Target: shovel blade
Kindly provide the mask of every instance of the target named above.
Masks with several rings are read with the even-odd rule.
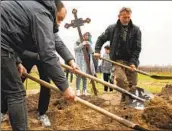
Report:
[[[135,95],[143,99],[148,100],[152,99],[154,96],[153,94],[147,91],[142,88],[138,87],[136,87],[136,89],[134,93]],[[144,102],[143,102],[133,99],[131,103],[129,105],[130,107],[140,110],[144,110],[145,106],[144,107]]]
[[[143,102],[139,102],[138,100],[133,100],[133,101],[130,105],[129,103],[129,107],[136,108],[134,109],[140,110],[144,110],[145,107]]]
[[[156,79],[165,80],[172,79],[172,76],[162,76],[156,75],[152,75],[149,77]]]

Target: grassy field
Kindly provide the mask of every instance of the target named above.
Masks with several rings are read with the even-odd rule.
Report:
[[[138,86],[144,88],[144,89],[153,93],[157,93],[161,91],[163,86],[164,87],[167,84],[172,84],[172,80],[156,80],[146,76],[142,75],[139,74],[138,77]],[[39,84],[31,80],[27,79],[26,80],[24,84],[26,89],[27,90],[38,89],[40,88]],[[103,85],[99,83],[96,83],[96,87],[98,90],[101,95],[103,92]],[[89,93],[93,94],[91,84],[89,84],[89,80],[87,81],[88,83],[88,89]],[[31,74],[31,75],[37,78],[39,78],[39,77],[38,73],[34,71],[34,72],[29,73]],[[70,85],[75,89],[75,80],[76,78],[74,74],[74,78],[73,81]],[[98,73],[98,78],[103,79],[102,74],[100,73]],[[161,74],[157,74],[160,75],[171,75],[168,73],[159,73]]]

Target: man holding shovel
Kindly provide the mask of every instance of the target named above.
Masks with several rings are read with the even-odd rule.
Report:
[[[1,1],[2,10],[1,17],[2,15],[1,26],[2,35],[1,33],[2,40],[1,43],[1,55],[2,59],[1,70],[1,76],[3,76],[1,79],[2,83],[1,98],[2,102],[1,103],[2,106],[4,102],[7,105],[11,124],[13,130],[17,131],[24,130],[28,130],[27,121],[27,111],[25,102],[25,98],[24,98],[26,94],[20,76],[24,72],[26,72],[20,61],[16,61],[16,56],[23,54],[25,50],[30,50],[34,49],[38,52],[41,63],[42,68],[46,71],[47,75],[63,93],[63,94],[66,99],[73,100],[75,99],[75,94],[71,87],[69,86],[63,71],[60,65],[56,50],[55,43],[55,33],[57,32],[56,15],[56,7],[59,1],[43,1],[36,0],[32,1]],[[74,70],[77,66],[73,59],[68,60],[69,64]]]
[[[110,41],[110,50],[111,48],[110,55],[110,59],[114,61],[121,62],[119,63],[124,64],[130,66],[133,70],[137,68],[139,64],[139,55],[141,51],[141,32],[139,28],[135,25],[132,22],[131,18],[131,14],[132,12],[130,8],[123,7],[120,11],[118,16],[118,20],[117,23],[110,25],[105,31],[105,32],[100,35],[97,40],[95,48],[95,52],[94,56],[97,58],[100,58],[100,51],[102,46],[106,41]],[[117,85],[118,86],[131,92],[132,93],[134,92],[137,84],[137,73],[135,72],[116,65],[114,65],[115,70],[114,72],[115,78]],[[129,97],[123,94],[122,97],[121,102],[123,102],[127,104],[129,104]]]

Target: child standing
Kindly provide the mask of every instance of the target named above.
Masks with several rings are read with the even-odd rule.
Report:
[[[112,68],[112,64],[109,62],[102,60],[102,69],[103,77],[104,81],[107,81],[107,83],[110,79],[110,73]],[[103,58],[108,59],[110,59],[109,52],[110,54],[110,47],[111,46],[107,45],[103,48],[105,49],[105,53],[103,54]],[[108,87],[106,86],[104,86],[104,92],[107,92],[108,91]],[[109,88],[110,92],[114,90],[111,88]]]

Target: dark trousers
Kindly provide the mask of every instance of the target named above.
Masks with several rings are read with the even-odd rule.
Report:
[[[108,82],[110,79],[110,73],[103,73],[103,77],[104,81]],[[106,86],[104,86],[104,91],[108,91],[108,87],[110,91],[113,91],[113,89]]]
[[[68,81],[69,72],[70,74],[70,81],[72,84],[73,78],[73,73],[71,71],[67,70],[66,71],[66,77]]]
[[[38,107],[38,111],[40,115],[41,115],[45,114],[48,109],[50,98],[50,89],[43,86],[41,86],[40,91],[39,100]],[[42,65],[41,67],[41,61],[37,60],[23,59],[22,58],[22,63],[25,68],[26,68],[28,73],[30,73],[31,70],[34,65],[36,65],[37,66],[40,78],[41,79],[49,83],[50,83],[50,79],[47,76],[47,72],[46,74],[45,68],[44,70]],[[3,103],[3,105],[1,109],[2,114],[3,113],[7,113],[7,104]],[[25,80],[25,78],[22,78],[22,82],[26,81]]]
[[[1,48],[1,107],[2,107],[1,111],[2,113],[6,113],[8,109],[9,115],[9,117],[12,128],[12,130],[17,131],[19,131],[28,130],[27,115],[27,109],[25,101],[25,95],[26,95],[22,81],[18,72],[18,70],[16,64],[16,60],[14,54],[10,53],[6,51]]]
[[[23,64],[26,69],[27,69],[27,70],[29,74],[31,70],[34,65],[36,65],[39,73],[40,79],[41,79],[49,83],[50,83],[50,79],[48,77],[45,69],[43,68],[42,63],[42,62],[38,60],[22,59]],[[39,100],[38,107],[38,111],[40,115],[41,115],[45,114],[48,109],[50,98],[50,89],[45,87],[41,85],[39,86],[41,86],[40,91]],[[23,78],[22,80],[24,83],[25,79],[25,78]]]

